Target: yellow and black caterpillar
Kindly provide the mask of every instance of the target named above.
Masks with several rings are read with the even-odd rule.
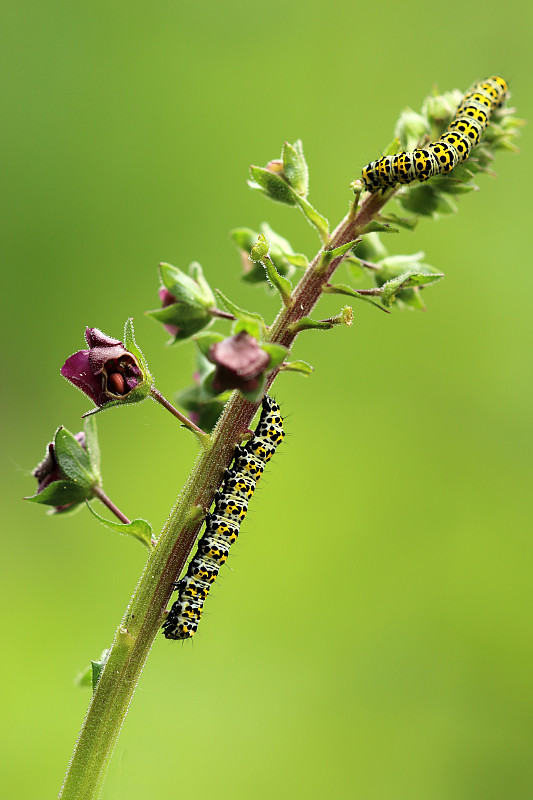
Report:
[[[166,639],[183,640],[191,637],[196,633],[205,600],[221,566],[226,562],[231,544],[237,539],[240,525],[246,515],[248,504],[266,464],[272,456],[284,437],[283,422],[278,404],[271,397],[265,396],[262,402],[262,412],[252,439],[235,450],[233,466],[225,471],[222,489],[216,493],[214,511],[206,515],[206,528],[198,543],[197,551],[188,566],[186,574],[176,585],[179,595],[178,599],[174,602],[162,627]]]
[[[507,96],[508,88],[506,81],[497,75],[491,77],[473,86],[462,99],[457,111],[455,117],[438,141],[410,152],[401,152],[394,155],[385,156],[366,165],[362,171],[362,181],[367,191],[374,192],[399,184],[407,184],[414,180],[425,181],[435,175],[449,172],[459,163],[467,159],[473,146],[478,144],[495,108],[501,106]]]

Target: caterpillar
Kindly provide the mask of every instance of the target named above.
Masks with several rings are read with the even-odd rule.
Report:
[[[412,151],[385,156],[366,165],[362,171],[362,181],[366,189],[371,193],[399,184],[407,184],[414,180],[425,181],[434,175],[448,173],[459,163],[467,159],[473,147],[478,144],[494,110],[502,105],[507,96],[508,88],[506,81],[497,75],[475,84],[463,97],[453,120],[438,141]]]
[[[236,446],[232,468],[225,470],[222,487],[215,495],[215,506],[213,512],[206,515],[206,528],[198,543],[195,554],[189,563],[186,575],[175,585],[180,594],[170,610],[162,627],[164,636],[168,639],[183,640],[191,637],[196,633],[205,601],[222,565],[226,562],[230,547],[238,537],[240,525],[245,517],[249,501],[263,472],[265,466],[284,437],[283,422],[278,404],[270,397],[264,396],[262,403],[262,412],[252,439],[243,446]]]

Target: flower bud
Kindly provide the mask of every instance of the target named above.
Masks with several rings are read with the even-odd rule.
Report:
[[[166,263],[160,264],[160,274],[163,285],[158,292],[162,303],[162,308],[145,313],[160,321],[168,332],[174,337],[174,341],[186,339],[210,325],[213,318],[210,310],[215,306],[215,298],[209,285],[205,279],[200,265],[195,262],[189,266],[189,276],[178,268]]]
[[[259,387],[262,376],[267,369],[271,360],[270,355],[262,349],[256,339],[244,331],[242,331],[236,335],[210,345],[208,359],[217,366],[212,381],[212,388],[217,394],[230,389],[238,389],[244,393],[252,393]]]
[[[97,469],[92,465],[87,450],[86,436],[83,431],[73,435],[61,426],[56,432],[53,443],[48,443],[44,459],[31,471],[38,483],[36,495],[24,499],[53,507],[52,514],[73,510],[93,495],[93,489],[98,483]]]

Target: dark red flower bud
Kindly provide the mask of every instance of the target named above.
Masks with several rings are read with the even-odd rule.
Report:
[[[246,393],[253,392],[258,388],[261,376],[266,370],[270,362],[270,355],[263,350],[256,339],[244,331],[241,332],[220,342],[214,343],[209,350],[209,359],[217,366],[212,383],[213,390],[218,393],[231,389],[238,389]]]
[[[125,348],[122,342],[107,336],[96,328],[86,328],[85,336],[89,349],[78,351],[67,359],[61,370],[62,375],[86,394],[99,408],[112,401],[127,397],[145,378],[136,356]]]
[[[36,495],[40,494],[51,484],[60,481],[69,481],[69,477],[61,470],[56,457],[54,441],[47,445],[46,454],[44,458],[31,473],[38,480],[38,485]],[[69,510],[83,501],[83,497],[61,505],[54,506],[54,512],[59,513]],[[86,437],[84,432],[79,432],[74,437],[84,450],[86,450]],[[68,493],[67,487],[64,494]]]

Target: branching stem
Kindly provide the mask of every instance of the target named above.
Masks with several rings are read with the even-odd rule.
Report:
[[[176,578],[182,571],[202,523],[203,515],[199,510],[209,508],[236,445],[248,431],[257,407],[235,391],[227,404],[212,435],[208,436],[169,403],[154,388],[151,395],[200,438],[204,446],[183,490],[164,526],[156,548],[149,558],[133,597],[117,630],[108,660],[100,678],[86,716],[60,795],[61,800],[90,800],[98,796],[110,758],[146,659],[163,620],[165,608],[172,592]],[[269,341],[290,348],[297,335],[293,325],[312,311],[333,273],[345,256],[333,258],[325,269],[318,270],[321,260],[321,248],[294,290],[289,305],[281,309],[270,331]],[[393,193],[369,195],[354,216],[353,211],[336,227],[325,247],[332,249],[354,240],[371,220],[375,217]],[[279,370],[279,366],[268,375],[267,387],[271,385]]]

